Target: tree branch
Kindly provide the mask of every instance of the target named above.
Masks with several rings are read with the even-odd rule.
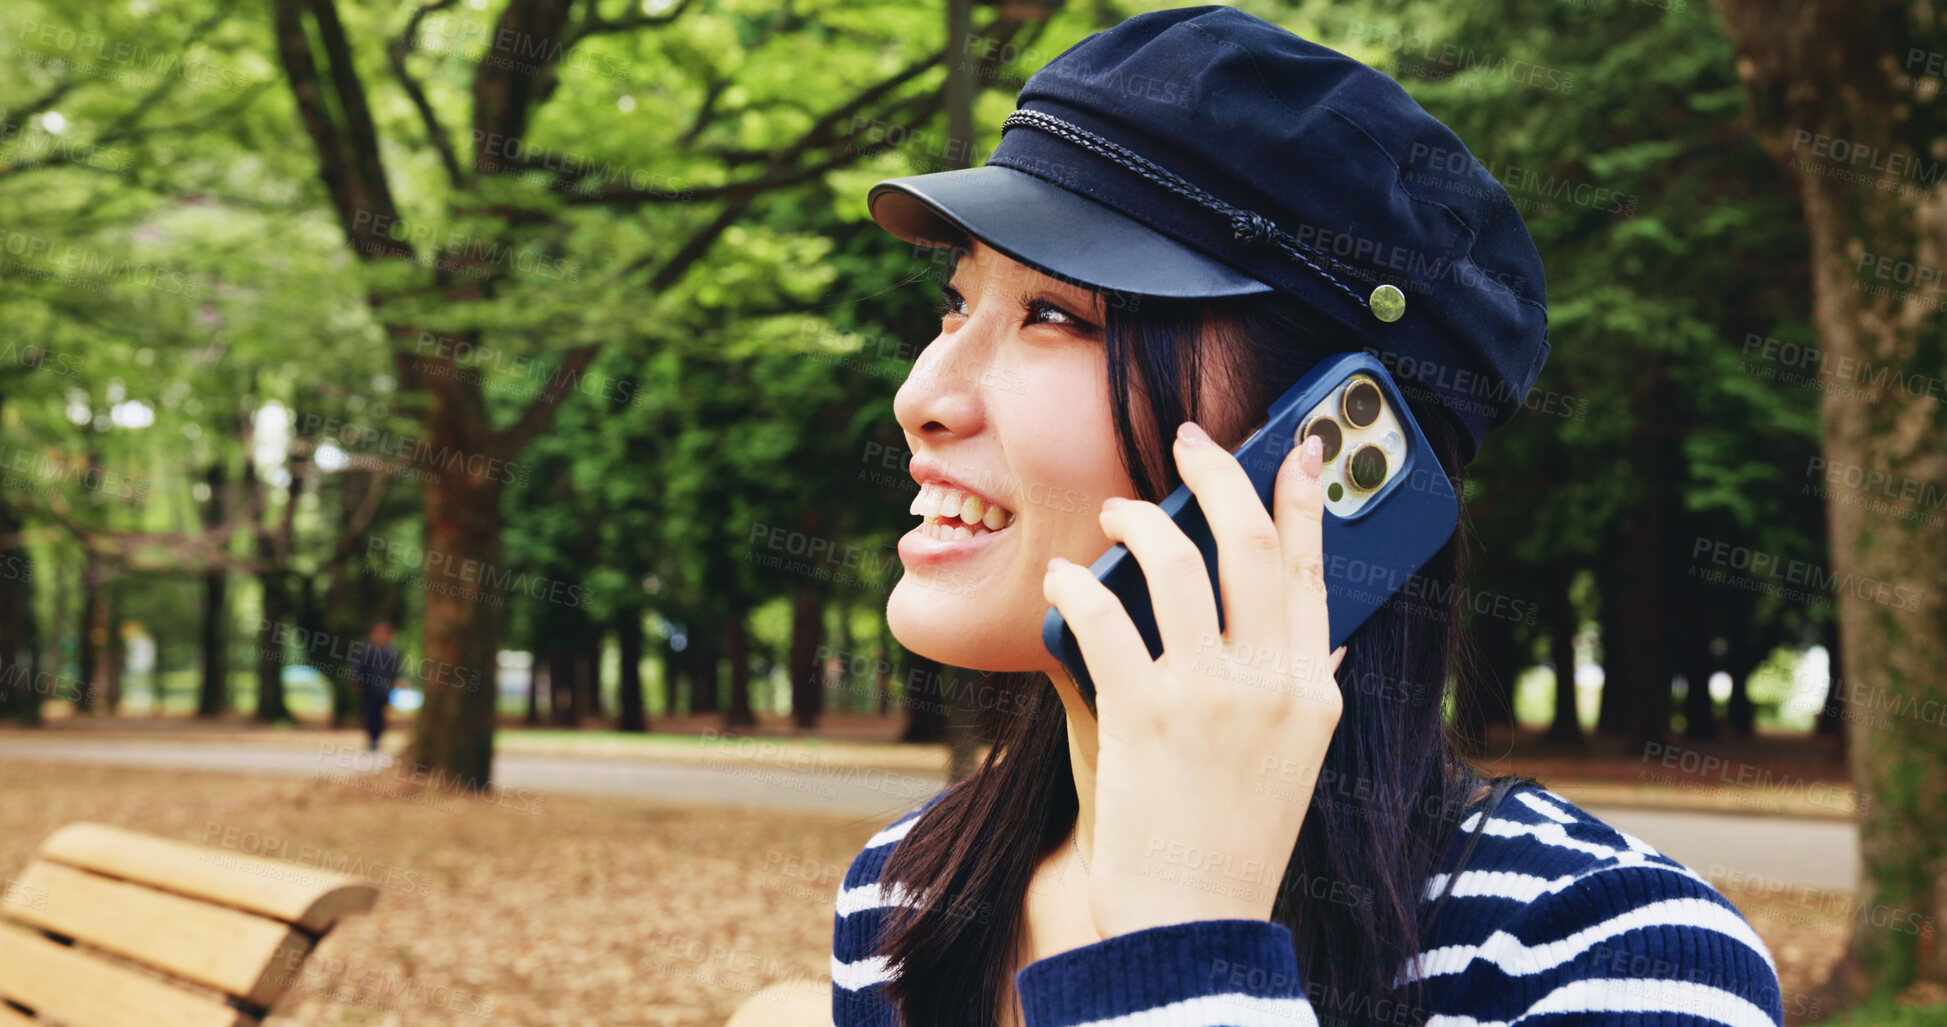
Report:
[[[360,259],[413,258],[411,243],[390,239],[389,230],[397,220],[397,211],[387,186],[363,93],[330,0],[273,0],[273,16],[279,52],[302,121],[313,142],[323,178],[347,238]],[[315,17],[320,10],[330,12],[329,18],[316,18],[328,53],[336,52],[331,82],[339,106],[351,120],[353,111],[365,112],[364,126],[338,125],[326,95],[326,84],[317,67],[304,17],[308,9]],[[359,143],[370,145],[369,153],[358,152]],[[355,96],[342,95],[348,88]]]
[[[384,207],[372,213],[396,213],[383,165],[377,131],[346,35],[336,10],[335,0],[310,0],[323,50],[328,61],[332,85],[345,120],[341,135],[350,148],[349,159],[363,185]]]
[[[664,13],[655,15],[643,14],[637,9],[617,19],[605,19],[600,16],[598,2],[591,2],[588,6],[588,16],[575,26],[563,42],[564,49],[570,47],[582,39],[593,35],[632,31],[639,29],[659,26],[672,22],[691,6],[692,0],[679,0],[675,7]]]
[[[938,65],[947,51],[940,49],[860,92],[851,100],[821,117],[788,147],[774,155],[766,172],[748,180],[676,193],[631,187],[600,190],[571,196],[567,202],[577,205],[635,206],[646,203],[689,202],[713,199],[740,200],[777,187],[795,184],[858,159],[866,152],[863,148],[809,167],[789,168],[808,151],[837,141],[833,128],[888,93]]]
[[[507,454],[519,453],[554,420],[562,397],[585,370],[598,351],[598,346],[586,345],[570,349],[539,395],[530,403],[515,422],[495,433],[493,439],[495,451]]]
[[[690,126],[678,140],[679,145],[691,145],[709,125],[714,123],[716,116],[716,105],[732,83],[733,79],[727,76],[710,75],[707,82],[705,92]]]
[[[392,475],[384,473],[371,475],[371,481],[357,511],[346,524],[329,556],[321,565],[328,568],[334,568],[352,554],[356,543],[370,527],[380,508],[381,502]]]
[[[522,138],[533,110],[551,93],[556,81],[554,66],[567,52],[563,36],[573,0],[509,0],[496,24],[490,47],[478,62],[473,89],[474,108],[472,125],[476,139],[492,137]],[[483,149],[475,147],[475,171],[481,174],[493,174],[493,168],[482,164]]]
[[[451,7],[457,0],[429,0],[415,10],[403,32],[388,48],[388,55],[396,76],[416,109],[432,144],[438,152],[451,184],[457,188],[465,186],[465,177],[446,132],[431,105],[420,82],[406,68],[407,57],[416,49],[418,33],[422,21],[429,14]]]

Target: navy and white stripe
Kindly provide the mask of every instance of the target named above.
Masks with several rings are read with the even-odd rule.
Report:
[[[1784,1022],[1775,966],[1765,945],[1729,901],[1693,871],[1545,789],[1525,785],[1511,790],[1489,820],[1420,954],[1398,970],[1398,980],[1424,980],[1427,1027],[1778,1027]],[[1057,954],[1022,968],[1016,979],[1029,1027],[1314,1027],[1320,1022],[1402,1022],[1396,1010],[1374,1010],[1303,993],[1287,928],[1254,920],[1211,920],[1149,928]],[[892,850],[937,795],[872,837],[849,869],[837,896],[832,966],[835,1027],[895,1027],[893,1011],[880,992],[891,971],[871,946],[885,909],[909,900],[905,888],[882,889],[877,881]],[[1447,871],[1428,880],[1422,901],[1430,901],[1447,885]],[[1477,811],[1461,823],[1463,835],[1481,823]],[[1464,839],[1456,836],[1448,854],[1449,872]]]

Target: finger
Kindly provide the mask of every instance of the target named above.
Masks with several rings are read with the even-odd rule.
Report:
[[[1347,653],[1347,647],[1342,645],[1332,653],[1327,672],[1335,676]]]
[[[1288,637],[1299,653],[1323,652],[1330,639],[1322,546],[1322,524],[1324,513],[1324,496],[1320,474],[1322,463],[1322,441],[1313,435],[1285,457],[1275,482],[1273,512],[1280,543],[1287,600],[1285,609]]]
[[[1105,505],[1099,520],[1106,536],[1127,546],[1141,568],[1149,593],[1164,653],[1186,661],[1217,646],[1220,633],[1214,595],[1201,551],[1156,503],[1124,499],[1119,504]]]
[[[1184,482],[1195,495],[1216,541],[1220,587],[1224,602],[1224,634],[1229,638],[1256,642],[1276,638],[1285,628],[1286,585],[1279,571],[1282,542],[1273,519],[1243,467],[1231,453],[1215,443],[1192,421],[1180,426],[1174,452]]]
[[[1144,642],[1118,598],[1083,566],[1058,557],[1051,561],[1043,579],[1043,597],[1060,612],[1075,636],[1096,691],[1098,709],[1114,703],[1121,694],[1120,682],[1142,680],[1153,665]]]

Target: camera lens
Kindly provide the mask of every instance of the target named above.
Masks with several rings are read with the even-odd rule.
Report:
[[[1387,470],[1387,460],[1385,454],[1378,446],[1367,444],[1354,451],[1348,465],[1347,476],[1353,487],[1366,491],[1373,490],[1385,481]]]
[[[1368,380],[1360,380],[1351,385],[1344,394],[1343,413],[1345,420],[1355,428],[1367,428],[1376,421],[1383,407],[1382,394],[1376,385]]]
[[[1315,418],[1305,426],[1300,435],[1300,442],[1314,434],[1322,439],[1322,454],[1321,463],[1329,463],[1338,455],[1343,443],[1343,432],[1339,425],[1328,417],[1321,416]]]

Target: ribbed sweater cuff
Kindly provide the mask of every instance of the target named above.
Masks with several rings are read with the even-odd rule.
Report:
[[[1164,925],[1123,934],[1035,961],[1015,975],[1028,1027],[1072,1027],[1137,1012],[1147,1012],[1143,1027],[1207,1027],[1214,1024],[1315,1024],[1298,978],[1291,933],[1281,924],[1253,919],[1220,919]]]

